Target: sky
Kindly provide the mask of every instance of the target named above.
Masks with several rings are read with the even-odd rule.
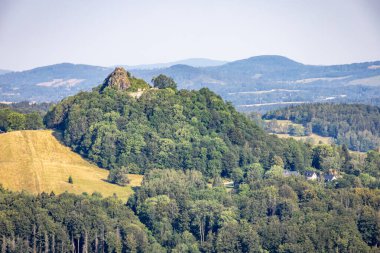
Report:
[[[258,55],[282,55],[306,64],[328,65],[380,60],[380,0],[374,0],[232,0],[4,0],[0,0],[0,69],[24,70],[40,66],[66,62],[106,66],[123,64],[132,65],[165,62],[198,57],[229,61],[247,58]]]

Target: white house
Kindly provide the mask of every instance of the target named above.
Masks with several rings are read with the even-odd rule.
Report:
[[[312,171],[306,171],[305,174],[306,179],[309,180],[317,180],[318,178],[318,176],[316,172]]]

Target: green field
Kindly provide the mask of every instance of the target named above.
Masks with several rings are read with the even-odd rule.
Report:
[[[143,176],[130,174],[131,183],[129,186],[123,187],[113,184],[107,182],[108,171],[100,168],[90,163],[59,142],[54,136],[52,130],[29,130],[27,131],[17,131],[0,134],[0,183],[5,188],[16,191],[25,190],[34,193],[46,192],[49,193],[52,191],[57,194],[67,191],[78,194],[85,192],[90,194],[94,192],[99,192],[104,196],[111,196],[115,193],[120,199],[125,200],[133,193],[132,186],[140,186]],[[73,184],[67,183],[70,175],[73,179]]]

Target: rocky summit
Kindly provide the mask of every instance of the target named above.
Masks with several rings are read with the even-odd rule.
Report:
[[[131,85],[131,84],[128,73],[124,68],[120,67],[116,67],[114,71],[109,75],[107,77],[104,81],[102,87],[101,91],[102,90],[107,87],[112,87],[118,90],[127,90]]]

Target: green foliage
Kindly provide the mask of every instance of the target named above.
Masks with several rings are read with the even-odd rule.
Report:
[[[40,129],[44,128],[44,126],[42,121],[42,117],[36,112],[26,113],[28,114],[21,113],[9,108],[3,108],[5,109],[0,109],[0,130],[3,131],[13,131],[29,129],[32,130]]]
[[[284,159],[285,141],[266,134],[257,125],[235,110],[231,104],[225,102],[218,96],[207,89],[196,91],[165,89],[154,89],[148,90],[137,100],[124,92],[118,92],[112,89],[106,89],[100,94],[96,89],[92,92],[82,92],[75,96],[65,99],[50,110],[44,119],[48,127],[62,129],[65,143],[100,166],[108,169],[124,167],[134,164],[133,173],[144,173],[154,168],[173,168],[185,170],[199,170],[210,178],[217,175],[230,176],[233,168],[245,166],[255,162],[261,162],[267,170],[271,165],[271,156],[276,155]],[[305,159],[299,159],[300,167],[304,165]],[[293,144],[303,146],[302,142]]]
[[[137,78],[133,77],[130,77],[130,81],[131,85],[127,90],[127,91],[132,92],[140,91],[145,90],[150,88],[150,85],[147,83],[142,79]]]
[[[163,89],[167,88],[176,89],[177,87],[177,85],[174,80],[170,77],[168,77],[162,74],[161,74],[158,76],[153,78],[152,80],[153,86],[159,89]]]
[[[212,187],[219,187],[223,186],[223,182],[222,178],[218,175],[216,176],[214,176],[212,183]]]
[[[121,186],[125,186],[129,184],[130,182],[130,181],[127,174],[129,173],[128,168],[124,167],[120,167],[122,168],[115,168],[110,170],[107,180],[112,183],[117,184]]]
[[[273,165],[270,170],[266,171],[265,174],[266,177],[279,177],[283,176],[284,171],[283,167],[282,167],[278,165]]]
[[[25,129],[26,124],[26,118],[23,114],[15,112],[10,112],[7,118],[8,122],[8,130],[12,131],[13,130],[21,130]]]
[[[312,163],[313,167],[323,171],[328,172],[328,170],[336,170],[340,168],[340,164],[339,156],[335,149],[332,146],[328,145],[318,145],[313,148],[313,153],[312,157],[313,157]]]
[[[295,123],[302,124],[307,129],[312,129],[312,132],[322,136],[331,137],[335,139],[337,143],[341,145],[345,144],[349,149],[357,151],[366,151],[380,147],[380,107],[356,104],[304,104],[302,105],[293,106],[267,113],[263,117],[266,119],[283,119],[290,120]],[[302,129],[290,129],[294,135],[302,134]]]
[[[142,185],[128,203],[137,213],[140,219],[152,232],[157,241],[173,252],[233,252],[370,252],[370,247],[378,247],[379,243],[380,224],[377,216],[380,209],[379,190],[358,189],[331,189],[315,182],[310,182],[300,177],[258,177],[252,182],[250,171],[264,173],[259,163],[246,168],[239,189],[228,193],[224,187],[208,188],[200,172],[183,172],[171,170],[152,170],[145,177]],[[279,165],[273,165],[272,171],[283,170]]]
[[[85,195],[78,196],[66,193],[56,196],[43,193],[37,196],[29,195],[25,193],[11,193],[0,188],[0,247],[3,252],[163,252],[162,247],[156,243],[154,238],[150,236],[145,226],[141,224],[131,210],[118,200],[114,198],[103,199],[96,194],[91,196]]]

